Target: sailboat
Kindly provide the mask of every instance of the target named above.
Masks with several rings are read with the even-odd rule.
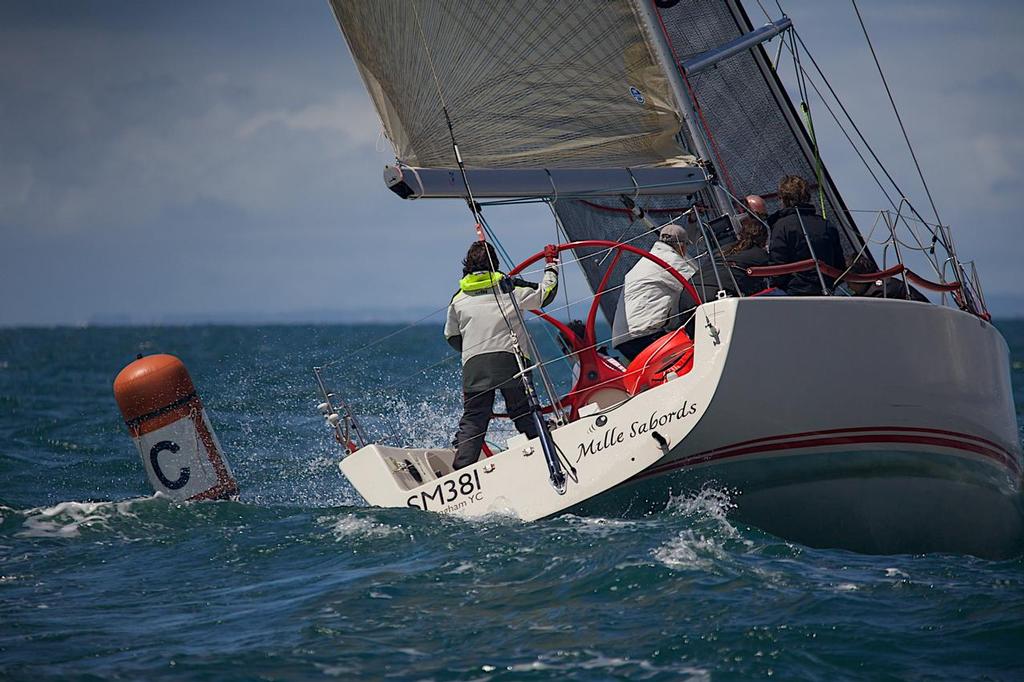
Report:
[[[470,467],[452,471],[453,450],[372,444],[351,409],[316,374],[325,401],[319,406],[347,452],[339,468],[369,504],[467,516],[507,512],[528,521],[563,512],[612,514],[651,513],[675,496],[712,485],[732,492],[733,518],[795,542],[874,553],[950,551],[997,557],[1019,552],[1024,538],[1021,498],[1022,458],[1010,381],[1007,343],[990,321],[977,272],[960,261],[948,226],[925,219],[905,198],[881,213],[884,258],[879,262],[821,160],[806,100],[795,107],[780,78],[781,55],[791,54],[801,93],[817,85],[799,61],[812,62],[789,17],[779,15],[756,30],[739,0],[614,0],[556,3],[533,0],[413,0],[384,3],[331,0],[331,6],[397,159],[383,171],[386,186],[405,201],[444,198],[465,201],[483,238],[498,239],[482,212],[491,204],[546,202],[567,240],[557,248],[580,264],[593,294],[584,336],[572,349],[580,365],[579,379],[566,396],[552,390],[530,339],[522,339],[531,371],[548,392],[540,438],[515,437]],[[657,341],[623,371],[612,368],[598,354],[597,316],[613,317],[624,275],[650,248],[659,225],[677,221],[694,233],[699,257],[715,257],[743,217],[742,196],[756,193],[777,209],[776,182],[790,173],[812,180],[819,210],[838,228],[846,256],[868,260],[874,272],[836,272],[817,259],[751,270],[758,277],[812,270],[838,282],[818,296],[732,296],[719,281],[717,295],[692,310],[691,335],[675,332]],[[939,303],[845,295],[843,283],[894,280],[911,289],[930,290]],[[905,253],[916,238],[925,271]],[[523,272],[542,257],[539,253],[509,271]],[[565,330],[557,315],[539,313],[548,323]],[[692,284],[662,262],[683,287]]]

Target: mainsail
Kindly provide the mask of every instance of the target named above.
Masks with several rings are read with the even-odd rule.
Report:
[[[454,137],[466,168],[512,169],[589,168],[651,168],[693,165],[697,134],[709,142],[718,179],[733,195],[759,194],[773,196],[780,177],[794,173],[811,180],[821,175],[827,216],[841,228],[847,253],[860,249],[862,240],[826,170],[817,166],[813,147],[762,47],[746,50],[692,76],[687,83],[691,100],[682,108],[670,82],[679,75],[664,58],[666,44],[677,63],[752,31],[751,24],[738,0],[684,0],[680,1],[612,0],[551,3],[534,0],[409,0],[405,2],[330,2],[399,161],[412,167],[455,168]],[[649,247],[655,239],[648,224],[638,220],[613,197],[559,197],[552,204],[570,240],[605,239]],[[637,186],[632,198],[658,223],[679,216],[697,200],[691,195],[644,196]],[[580,261],[592,287],[598,286],[606,264],[594,257]],[[636,258],[623,257],[609,283],[617,287]],[[617,297],[607,295],[601,305],[610,319]]]
[[[332,7],[399,160],[411,166],[453,168],[456,164],[444,109],[446,105],[464,162],[469,167],[496,168],[527,167],[595,168],[682,165],[692,161],[675,138],[681,126],[681,118],[664,75],[646,42],[633,9],[627,0],[552,3],[529,0],[412,0],[400,2],[359,2],[332,0]]]

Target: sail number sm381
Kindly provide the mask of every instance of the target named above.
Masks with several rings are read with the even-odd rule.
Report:
[[[439,482],[431,491],[424,491],[407,497],[407,506],[427,511],[435,511],[441,513],[453,513],[467,506],[471,503],[481,500],[483,496],[478,470],[463,473],[456,478]]]

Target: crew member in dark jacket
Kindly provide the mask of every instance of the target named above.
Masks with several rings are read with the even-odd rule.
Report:
[[[831,223],[818,215],[810,202],[810,193],[808,183],[801,177],[791,175],[783,178],[779,185],[779,197],[784,207],[768,218],[771,233],[769,253],[771,264],[786,264],[812,258],[809,241],[818,260],[842,271],[845,267],[845,261],[838,231]],[[824,293],[816,269],[773,278],[774,285],[792,295],[828,295],[835,283],[831,278],[824,276],[824,282],[828,291]]]
[[[745,198],[749,213],[741,219],[737,241],[724,248],[722,254],[706,260],[690,280],[703,301],[714,300],[717,296],[719,279],[724,290],[731,296],[747,296],[763,290],[767,287],[766,279],[751,277],[746,274],[747,268],[767,265],[769,261],[766,246],[768,233],[763,221],[767,219],[767,211],[764,201],[760,196],[752,195]],[[694,304],[682,305],[681,310],[692,308]],[[688,302],[690,297],[684,291],[684,296]],[[715,275],[716,266],[718,271],[718,280]]]

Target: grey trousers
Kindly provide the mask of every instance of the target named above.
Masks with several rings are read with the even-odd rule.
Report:
[[[459,469],[472,464],[478,460],[492,415],[497,390],[500,390],[505,401],[507,412],[519,432],[533,438],[539,435],[529,410],[526,392],[520,381],[516,379],[507,381],[498,388],[472,394],[464,392],[464,412],[459,424],[454,443],[457,450],[453,465],[454,469]]]

